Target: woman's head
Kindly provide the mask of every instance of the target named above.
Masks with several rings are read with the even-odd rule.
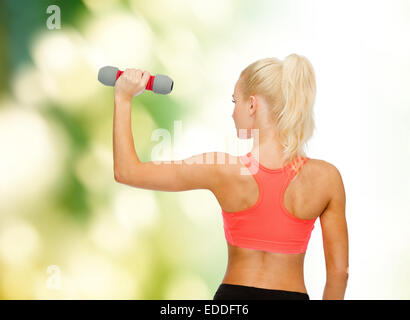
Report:
[[[287,161],[297,156],[305,156],[303,147],[312,135],[315,127],[313,117],[313,108],[316,92],[316,82],[313,67],[307,58],[292,53],[282,61],[275,58],[265,58],[252,63],[243,70],[235,86],[233,97],[235,104],[233,115],[239,138],[250,138],[251,129],[261,129],[272,128],[276,133],[279,141],[284,148],[283,161]],[[241,136],[239,129],[245,129],[246,135]]]

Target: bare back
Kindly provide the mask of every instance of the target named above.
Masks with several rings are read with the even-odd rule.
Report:
[[[306,293],[303,272],[303,266],[305,253],[295,254],[283,254],[237,247],[227,243],[228,249],[228,265],[222,283],[239,284],[263,288],[302,292]],[[291,214],[300,219],[313,219],[320,216],[327,206],[331,196],[331,187],[327,178],[330,164],[322,160],[314,159],[309,159],[287,187],[284,196],[284,205]],[[223,210],[227,212],[235,212],[247,209],[257,202],[259,192],[257,183],[252,175],[241,175],[240,170],[245,167],[237,157],[237,162],[233,164],[227,164],[224,168],[220,184],[214,194]],[[268,168],[276,168],[260,159],[261,164]]]

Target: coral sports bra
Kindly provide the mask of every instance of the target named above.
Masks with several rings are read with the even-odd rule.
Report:
[[[306,252],[309,240],[317,218],[306,220],[297,218],[287,211],[284,205],[284,195],[286,188],[303,165],[310,158],[306,157],[299,157],[295,160],[284,167],[276,169],[270,169],[265,167],[256,160],[249,151],[245,156],[240,157],[241,160],[256,180],[259,190],[259,194],[257,202],[251,207],[242,211],[232,212],[225,212],[222,208],[224,231],[227,242],[235,246],[251,249],[287,254],[293,254]]]

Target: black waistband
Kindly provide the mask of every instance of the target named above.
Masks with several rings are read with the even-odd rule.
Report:
[[[238,291],[249,292],[253,292],[257,294],[263,294],[276,295],[294,297],[298,297],[304,299],[309,299],[309,295],[307,293],[301,292],[290,291],[286,290],[272,289],[262,288],[250,286],[234,284],[221,283],[218,289],[218,291],[224,290],[231,291],[229,290]]]

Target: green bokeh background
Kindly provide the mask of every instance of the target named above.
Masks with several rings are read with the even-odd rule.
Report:
[[[194,77],[206,85],[197,72],[199,54],[231,37],[228,23],[221,27],[224,39],[212,37],[212,26],[204,25],[186,12],[168,14],[159,2],[151,5],[143,1],[1,1],[0,47],[1,91],[3,115],[19,111],[16,115],[27,119],[27,126],[18,128],[24,132],[21,144],[14,134],[9,142],[19,158],[23,157],[30,175],[25,178],[10,174],[9,179],[21,182],[12,189],[15,197],[7,199],[10,192],[3,192],[1,209],[2,255],[0,262],[0,297],[4,299],[128,298],[135,299],[210,299],[224,271],[225,251],[215,199],[201,191],[189,192],[184,196],[148,190],[137,190],[115,182],[112,169],[112,127],[113,105],[112,89],[97,83],[97,68],[107,65],[142,68],[154,74],[169,74],[175,81],[173,95],[162,96],[147,92],[133,100],[132,123],[136,149],[141,160],[149,162],[152,148],[157,142],[150,139],[154,129],[163,128],[173,134],[175,120],[187,121],[196,116],[195,106],[200,87],[183,83]],[[169,31],[168,26],[189,30],[199,39],[200,47],[180,47],[185,39],[170,38],[161,48],[157,46]],[[58,5],[61,10],[61,29],[51,30],[46,27],[48,5]],[[150,47],[129,31],[128,38],[120,31],[129,27],[147,31],[135,22],[143,21],[149,26]],[[160,50],[168,50],[181,56],[172,69],[155,54]],[[186,211],[194,211],[202,201],[204,210],[213,218],[196,221],[186,215]],[[31,159],[24,149],[30,143],[46,148],[49,155],[41,155],[41,149],[31,150],[39,158]],[[100,38],[99,44],[88,43],[84,33],[91,25]],[[132,53],[115,55],[103,51],[118,45],[117,52],[135,49]],[[112,45],[104,34],[114,27],[117,33],[110,37],[121,39]],[[83,51],[86,47],[101,57],[97,62]],[[237,2],[230,5],[240,14],[242,7],[249,4]],[[115,27],[104,19],[113,15],[119,18]],[[181,62],[186,68],[176,73]],[[76,96],[76,89],[88,88]],[[6,122],[2,122],[3,130],[8,130]],[[161,17],[156,16],[156,10],[161,10]],[[139,56],[140,47],[146,56]],[[227,103],[231,93],[226,91]],[[50,155],[46,163],[39,163]],[[19,192],[20,188],[28,189],[23,193]],[[213,237],[217,230],[220,237]]]

